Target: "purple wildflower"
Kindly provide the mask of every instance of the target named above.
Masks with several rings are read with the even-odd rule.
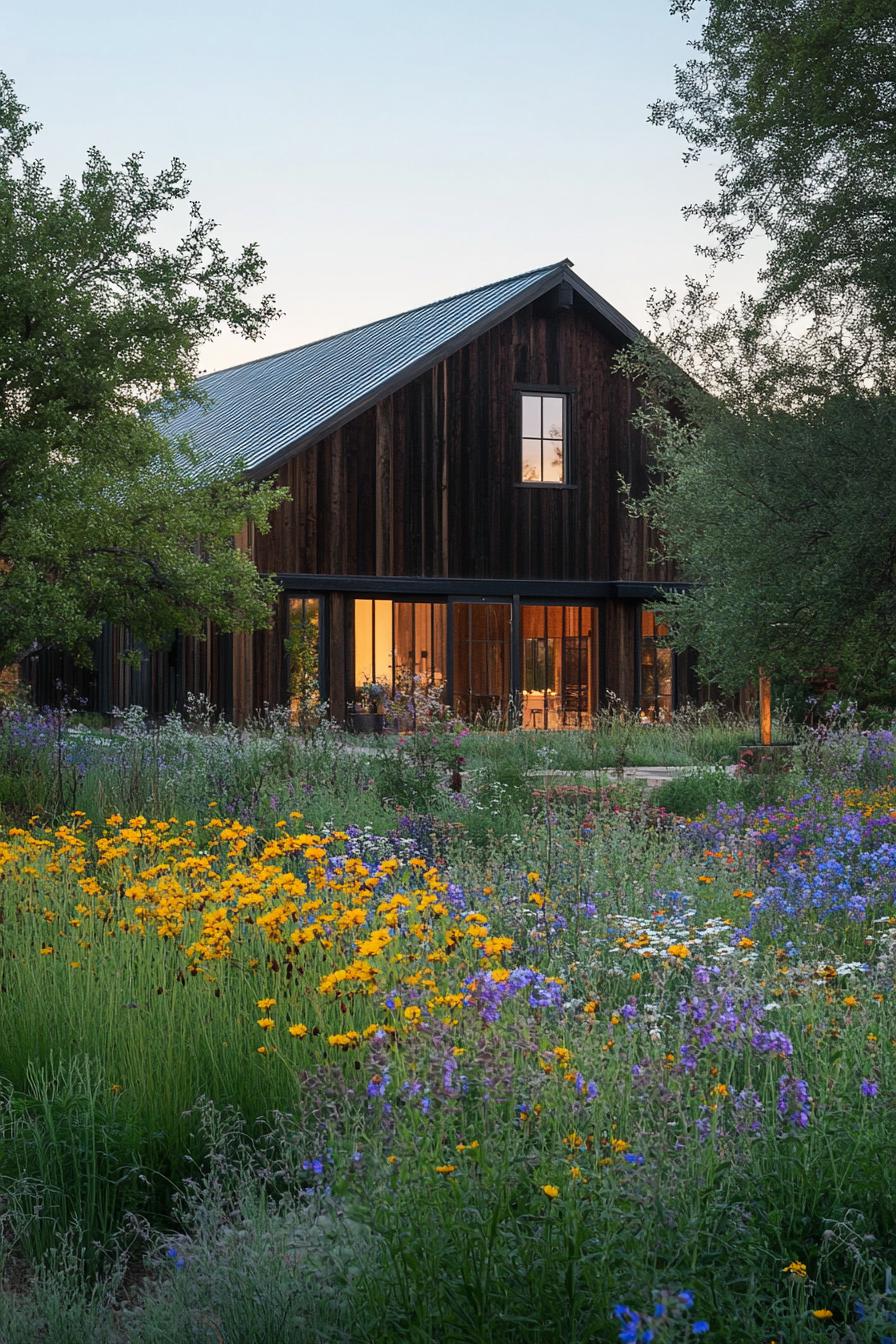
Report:
[[[809,1123],[809,1113],[811,1102],[808,1084],[805,1080],[783,1075],[779,1081],[777,1111],[784,1121],[800,1128],[806,1128]]]
[[[788,1058],[794,1053],[792,1043],[786,1034],[779,1031],[760,1031],[755,1032],[751,1041],[753,1048],[762,1053],[778,1053]]]

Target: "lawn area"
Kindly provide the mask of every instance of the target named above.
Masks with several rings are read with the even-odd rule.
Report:
[[[896,1309],[888,1269],[896,1257],[896,1197],[889,1175],[896,1091],[896,749],[890,731],[805,733],[788,775],[734,780],[717,769],[746,725],[676,726],[675,749],[697,768],[680,809],[615,776],[586,735],[470,734],[443,724],[365,750],[325,725],[302,735],[271,719],[244,733],[208,721],[148,727],[132,716],[111,736],[22,711],[0,726],[2,1004],[0,1146],[5,1291],[0,1296],[0,1340],[133,1341],[675,1341],[706,1333],[725,1341],[884,1340]],[[649,727],[640,748],[672,752],[673,732]],[[582,771],[561,789],[532,776],[549,768]],[[460,791],[450,779],[457,754],[465,757]]]

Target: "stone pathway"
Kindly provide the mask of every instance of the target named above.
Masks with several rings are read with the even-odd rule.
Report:
[[[670,780],[690,774],[703,767],[692,765],[677,766],[673,765],[641,765],[623,767],[622,774],[623,780],[640,781],[647,789],[653,789]],[[574,781],[587,785],[595,773],[585,768],[576,770],[556,769],[528,771],[528,775],[533,781],[542,780],[561,782]],[[612,782],[618,778],[618,773],[613,767],[600,767],[595,774],[600,783]],[[365,755],[374,754],[378,748],[372,744],[361,741],[349,741],[351,749]],[[474,762],[464,765],[464,774],[478,774],[482,767]],[[736,767],[732,764],[724,767],[726,774],[733,775]]]
[[[640,781],[648,788],[653,789],[670,780],[693,773],[702,767],[695,766],[651,765],[649,766],[625,766],[622,771],[622,779]],[[552,780],[579,780],[586,783],[591,774],[591,771],[549,770],[545,772],[530,772],[531,777]],[[618,778],[618,772],[608,767],[597,771],[598,778],[602,781],[611,781]],[[724,767],[726,774],[733,775],[736,767],[732,764]]]

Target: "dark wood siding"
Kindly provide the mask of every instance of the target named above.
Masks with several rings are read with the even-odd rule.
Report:
[[[156,719],[186,705],[188,695],[203,696],[226,715],[232,714],[232,636],[217,633],[208,623],[204,637],[176,638],[168,648],[152,651],[140,650],[139,662],[130,661],[137,647],[125,627],[109,624],[94,643],[92,664],[77,664],[70,655],[50,649],[26,658],[20,666],[20,676],[36,706],[52,706],[68,700],[75,710],[111,716],[116,710],[139,706]]]
[[[321,441],[290,458],[277,475],[292,497],[275,517],[270,534],[254,538],[253,553],[260,570],[277,574],[458,579],[458,592],[466,580],[617,581],[658,582],[676,577],[672,569],[652,563],[653,543],[644,524],[627,513],[617,484],[620,474],[642,493],[647,479],[647,445],[632,423],[637,393],[612,369],[619,341],[578,298],[572,309],[547,314],[539,303],[527,306]],[[519,387],[560,388],[568,392],[568,484],[560,488],[520,484]],[[606,604],[602,683],[632,703],[637,690],[637,605],[612,600]],[[251,707],[273,697],[282,662],[282,625],[278,617],[268,635],[256,636],[252,666],[237,660],[235,681],[245,683],[237,701]],[[327,646],[331,708],[340,718],[351,691],[351,598],[333,594]]]
[[[630,384],[611,370],[618,345],[584,306],[544,316],[532,304],[483,335],[335,433],[289,459],[278,475],[293,497],[278,513],[270,534],[256,539],[254,557],[265,572],[558,580],[661,580],[674,575],[650,563],[650,543],[645,526],[626,512],[616,483],[620,472],[639,492],[646,480],[646,444],[631,424],[636,395]],[[563,488],[520,485],[518,403],[514,388],[523,385],[570,388],[570,484]]]

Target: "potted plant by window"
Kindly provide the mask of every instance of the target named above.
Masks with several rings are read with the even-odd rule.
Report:
[[[351,726],[354,732],[363,732],[382,733],[384,728],[384,706],[387,692],[384,686],[376,682],[369,682],[361,685],[358,689],[359,698],[353,705],[350,716]]]

